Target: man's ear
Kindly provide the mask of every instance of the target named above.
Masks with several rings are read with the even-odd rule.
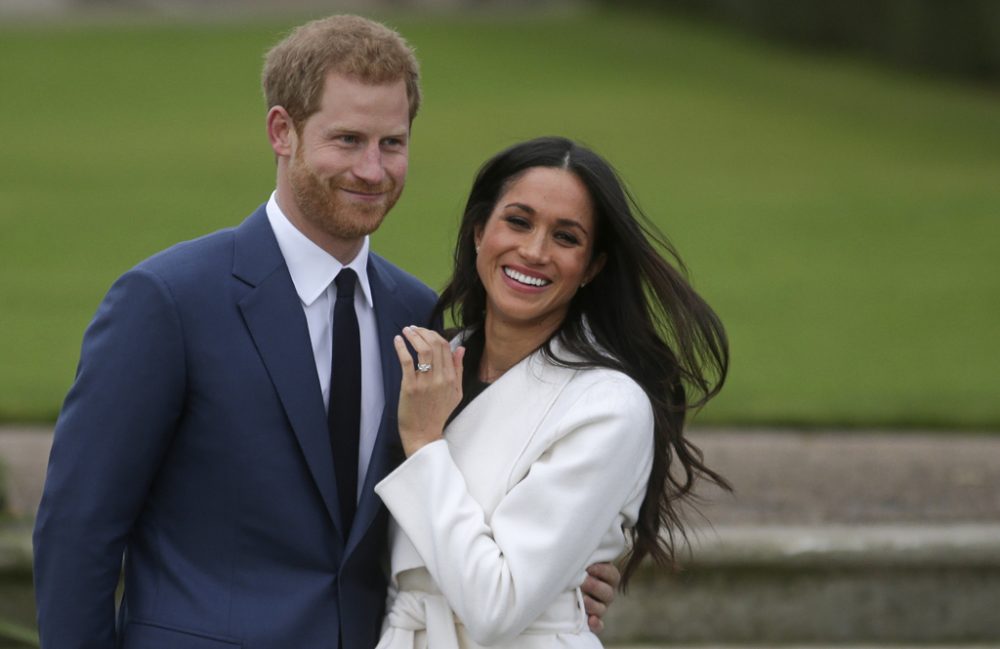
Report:
[[[606,253],[602,252],[593,259],[590,264],[586,273],[584,283],[590,283],[604,267],[607,259]]]
[[[266,122],[268,139],[276,156],[281,157],[291,157],[297,138],[297,133],[292,119],[285,108],[281,106],[274,106],[268,111]]]

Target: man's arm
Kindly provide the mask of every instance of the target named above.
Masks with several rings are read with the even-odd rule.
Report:
[[[182,408],[184,391],[184,353],[180,323],[172,298],[161,280],[148,272],[131,271],[113,285],[85,334],[78,371],[56,427],[43,496],[34,530],[34,572],[40,636],[42,647],[108,649],[115,647],[114,593],[119,579],[126,539],[142,506]]]
[[[604,627],[604,616],[614,599],[621,577],[619,570],[610,562],[590,565],[587,570],[588,574],[581,587],[584,597],[585,609],[588,615],[588,623],[591,631],[596,634],[600,634]]]

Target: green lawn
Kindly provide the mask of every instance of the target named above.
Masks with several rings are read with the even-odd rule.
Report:
[[[548,133],[566,134],[594,146],[617,165],[647,211],[681,250],[699,287],[720,312],[732,338],[733,366],[727,390],[701,417],[705,423],[1000,428],[1000,254],[993,250],[1000,242],[1000,92],[891,71],[850,60],[790,52],[721,30],[657,17],[605,13],[546,19],[389,18],[416,46],[424,68],[426,101],[415,125],[409,185],[403,199],[374,239],[374,248],[438,287],[447,275],[452,235],[474,170],[492,152],[521,139]],[[294,22],[249,25],[0,26],[0,233],[0,420],[52,420],[74,371],[82,332],[109,283],[132,264],[173,242],[237,223],[268,196],[273,184],[273,160],[264,135],[258,76],[262,53]]]

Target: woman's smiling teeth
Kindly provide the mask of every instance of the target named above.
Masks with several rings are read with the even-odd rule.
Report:
[[[549,280],[530,276],[519,272],[508,267],[504,266],[502,269],[506,276],[522,284],[538,287],[544,286],[552,282]]]

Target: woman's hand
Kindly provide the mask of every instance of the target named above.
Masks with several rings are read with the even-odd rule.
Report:
[[[403,335],[394,337],[394,345],[402,368],[402,378],[398,411],[398,427],[403,448],[407,458],[425,445],[442,438],[442,432],[448,417],[462,399],[462,360],[465,350],[462,346],[452,352],[448,341],[435,332],[424,328],[410,326],[403,329]],[[404,336],[417,353],[417,367],[403,339]]]

